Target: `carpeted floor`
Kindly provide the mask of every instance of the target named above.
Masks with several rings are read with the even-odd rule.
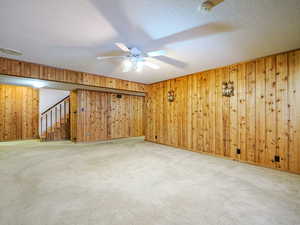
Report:
[[[300,176],[195,153],[161,145],[145,142],[141,139],[129,139],[105,143],[81,144],[73,144],[68,142],[42,143],[35,141],[0,143],[0,225],[182,225],[300,225]]]

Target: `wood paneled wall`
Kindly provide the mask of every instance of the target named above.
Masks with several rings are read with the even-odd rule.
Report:
[[[34,88],[6,85],[0,84],[0,141],[22,140],[27,139],[33,139],[38,138],[39,102],[38,89],[32,89]]]
[[[70,139],[75,142],[76,142],[77,136],[77,117],[78,113],[77,110],[78,103],[77,94],[77,90],[75,91],[71,91],[70,94]]]
[[[292,51],[247,62],[198,73],[150,85],[146,100],[146,139],[150,141],[173,146],[198,152],[202,152],[269,167],[300,173],[300,51]],[[231,98],[222,96],[222,81],[234,81],[235,95]],[[167,94],[168,90],[174,90],[176,99],[171,103],[167,101]],[[275,156],[279,156],[281,161],[275,162]],[[237,148],[241,150],[241,154],[237,154]]]
[[[71,115],[71,132],[72,140],[76,139],[77,142],[85,142],[105,140],[128,137],[143,136],[144,134],[144,97],[127,95],[122,94],[120,99],[117,94],[106,93],[86,90],[78,90],[71,94],[71,110],[73,115]],[[75,103],[74,100],[78,100]]]
[[[92,74],[69,70],[56,68],[27,62],[14,60],[0,57],[0,74],[10,75],[23,77],[34,78],[45,80],[62,82],[78,84],[82,84],[92,86],[125,90],[141,92],[146,92],[146,85],[140,83],[123,80]]]

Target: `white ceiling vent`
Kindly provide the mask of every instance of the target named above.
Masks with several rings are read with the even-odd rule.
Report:
[[[5,48],[0,48],[0,53],[2,53],[15,56],[19,56],[23,55],[23,53],[19,51],[11,49]]]

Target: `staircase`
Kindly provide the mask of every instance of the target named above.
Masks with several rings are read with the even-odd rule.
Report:
[[[41,114],[40,121],[40,140],[43,141],[50,141],[69,140],[70,138],[70,96],[67,96],[67,97],[58,102],[49,108]]]

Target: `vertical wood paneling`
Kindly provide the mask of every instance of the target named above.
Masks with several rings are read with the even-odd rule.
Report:
[[[44,80],[48,80],[61,82],[65,82],[79,84],[83,84],[93,86],[109,88],[134,91],[142,92],[146,92],[146,85],[140,83],[122,80],[98,75],[69,70],[56,68],[48,66],[16,60],[0,57],[0,73],[7,75],[18,76],[32,78],[36,78]]]
[[[75,142],[77,138],[77,114],[78,100],[77,91],[75,90],[70,93],[70,139]]]
[[[215,139],[216,117],[216,92],[215,90],[216,82],[215,78],[216,74],[214,70],[211,70],[209,73],[209,88],[213,91],[209,91],[209,104],[210,102],[209,110],[209,122],[210,120],[209,127],[209,135],[210,153],[211,153],[215,154],[216,148],[215,141],[216,137]]]
[[[76,128],[76,141],[81,142],[87,142],[105,140],[119,138],[140,136],[144,136],[144,126],[143,128],[144,113],[143,109],[144,105],[144,97],[126,95],[122,95],[119,99],[117,94],[106,93],[94,91],[82,90],[77,90],[76,92],[77,97],[76,102],[77,100],[77,114],[72,123],[76,123],[72,126]],[[72,106],[72,100],[71,102],[71,108]]]
[[[229,131],[230,137],[230,156],[233,158],[238,158],[236,152],[237,147],[238,149],[238,116],[237,112],[238,90],[238,84],[237,80],[238,72],[238,66],[236,65],[230,67],[230,81],[232,81],[235,87],[234,94],[230,99],[230,119],[229,117],[230,125],[230,133]]]
[[[38,105],[39,105],[38,90],[33,88],[16,86],[8,85],[4,85],[0,84],[0,141],[22,140],[27,139],[33,139],[38,138],[38,120],[39,116]]]
[[[296,51],[289,54],[289,85],[288,83],[289,105],[290,112],[289,119],[289,170],[295,172],[300,171],[300,126],[300,77],[300,51]]]
[[[85,131],[84,130],[85,126],[84,125],[84,117],[85,115],[82,110],[84,110],[84,105],[83,105],[85,102],[83,96],[84,96],[84,92],[82,91],[77,91],[77,110],[76,117],[74,117],[76,121],[73,123],[76,123],[76,141],[80,141],[78,142],[84,141],[83,139]],[[71,104],[72,106],[72,101]]]
[[[169,144],[170,142],[170,135],[166,132],[168,132],[168,126],[170,125],[169,120],[169,114],[163,113],[163,118],[162,123],[163,123],[162,127],[163,137],[163,142],[161,143],[165,143]],[[163,107],[163,112],[165,112],[169,110],[169,105],[170,105],[167,99],[165,98],[163,98],[163,96],[167,96],[168,92],[168,82],[162,83],[163,85],[162,95]],[[148,125],[146,122],[146,126]],[[147,114],[146,118],[148,116]]]
[[[198,78],[197,74],[192,74],[194,75],[191,75],[191,97],[190,96],[192,103],[191,102],[192,108],[191,110],[192,114],[192,151],[198,151],[198,139],[197,135],[198,125],[197,120],[198,122],[198,92],[199,94],[198,87]]]
[[[2,85],[0,85],[0,131],[3,131],[1,132],[0,133],[0,140],[3,140],[4,138],[4,124],[5,116],[4,111],[5,107],[4,94],[5,94],[4,91],[4,86]]]
[[[146,140],[188,149],[197,152],[203,152],[227,157],[251,163],[300,173],[300,107],[299,103],[300,93],[300,51],[294,51],[286,54],[279,54],[247,62],[198,73],[149,85],[146,100],[147,104],[146,109]],[[222,95],[222,81],[234,81],[235,95],[229,98]],[[175,102],[167,102],[167,94],[169,90],[175,90]],[[280,161],[275,163],[275,156],[280,156]],[[241,154],[237,154],[237,148],[241,149]]]
[[[277,137],[276,116],[276,56],[266,57],[266,116],[265,120],[266,132],[265,143],[266,141],[266,160],[265,165],[272,167],[275,167],[275,164],[273,164],[274,156],[276,155]]]
[[[236,92],[238,100],[237,117],[238,115],[238,147],[241,151],[241,154],[237,155],[236,158],[240,160],[246,161],[246,142],[247,138],[246,136],[247,132],[246,121],[246,68],[245,64],[239,64],[238,67],[238,75],[237,73],[238,78],[237,79]]]
[[[247,161],[254,162],[255,162],[255,158],[256,144],[255,146],[256,136],[255,128],[256,126],[255,121],[256,117],[255,108],[255,85],[256,79],[255,81],[256,75],[255,77],[256,66],[255,62],[250,62],[246,64],[246,75],[247,83],[246,102],[247,100],[246,107],[246,120],[247,138],[246,143]]]
[[[203,147],[202,151],[205,152],[210,152],[210,148],[209,125],[210,121],[209,114],[209,105],[210,107],[209,98],[209,92],[210,94],[209,85],[209,76],[208,72],[205,72],[201,77],[201,88],[204,92],[202,98],[201,97],[202,103],[201,102],[202,108],[202,115],[200,119],[201,121],[202,126],[203,142]]]
[[[276,63],[277,91],[276,99],[277,105],[277,112],[276,116],[277,122],[277,153],[280,157],[280,162],[276,163],[279,168],[288,169],[288,122],[289,118],[288,103],[288,69],[287,54],[281,54],[276,56]]]
[[[156,111],[156,129],[157,127],[161,127],[163,128],[163,109],[162,107],[158,107]],[[163,100],[162,96],[164,91],[163,84],[164,83],[159,83],[157,87],[158,93],[157,92],[158,97],[156,101],[157,101],[156,104],[163,105]],[[161,129],[160,128],[156,134],[157,136],[157,140],[159,143],[163,143],[164,141],[164,134],[163,136],[164,129]]]
[[[204,113],[205,113],[204,109],[205,105],[204,106],[205,92],[205,88],[203,85],[205,81],[203,79],[204,75],[203,74],[199,74],[196,78],[197,82],[197,108],[198,106],[196,122],[197,124],[197,131],[202,131],[200,132],[196,132],[197,144],[197,151],[200,152],[204,152],[205,148],[205,142],[204,125],[205,127],[204,118]]]
[[[266,88],[266,83],[265,81],[266,77],[265,58],[261,58],[263,59],[258,59],[256,62],[256,102],[255,106],[256,114],[256,120],[255,118],[256,124],[256,162],[260,164],[265,164],[266,162],[266,151],[265,147],[266,143],[265,144],[266,136],[265,138],[266,132],[266,125],[265,120],[266,116],[265,111],[266,113],[266,92],[265,94]]]
[[[224,155],[224,146],[223,142],[224,138],[223,134],[223,106],[222,87],[223,78],[222,75],[222,69],[217,69],[216,72],[216,87],[215,85],[216,93],[216,124],[215,128],[216,132],[215,143],[217,147],[216,148],[216,152],[215,150],[216,155]]]
[[[230,157],[231,153],[230,148],[230,100],[228,97],[224,96],[222,96],[222,105],[223,103],[222,109],[222,113],[223,127],[222,132],[223,130],[223,154],[221,155],[225,156]],[[229,73],[229,68],[225,67],[227,68],[223,68],[222,75],[224,76],[222,77],[223,81],[228,81],[230,80]]]
[[[191,87],[192,87],[192,77],[194,76],[188,76],[187,79],[186,90],[187,88],[187,109],[186,113],[187,119],[186,124],[187,122],[187,134],[186,132],[187,138],[187,148],[192,151],[193,145],[192,140],[193,142],[192,134],[193,134],[192,130],[193,130],[192,126],[193,122],[192,118],[193,110],[192,112],[193,106],[193,91]],[[167,99],[163,97],[165,96],[161,96],[165,99]],[[165,115],[165,113],[162,114]]]

